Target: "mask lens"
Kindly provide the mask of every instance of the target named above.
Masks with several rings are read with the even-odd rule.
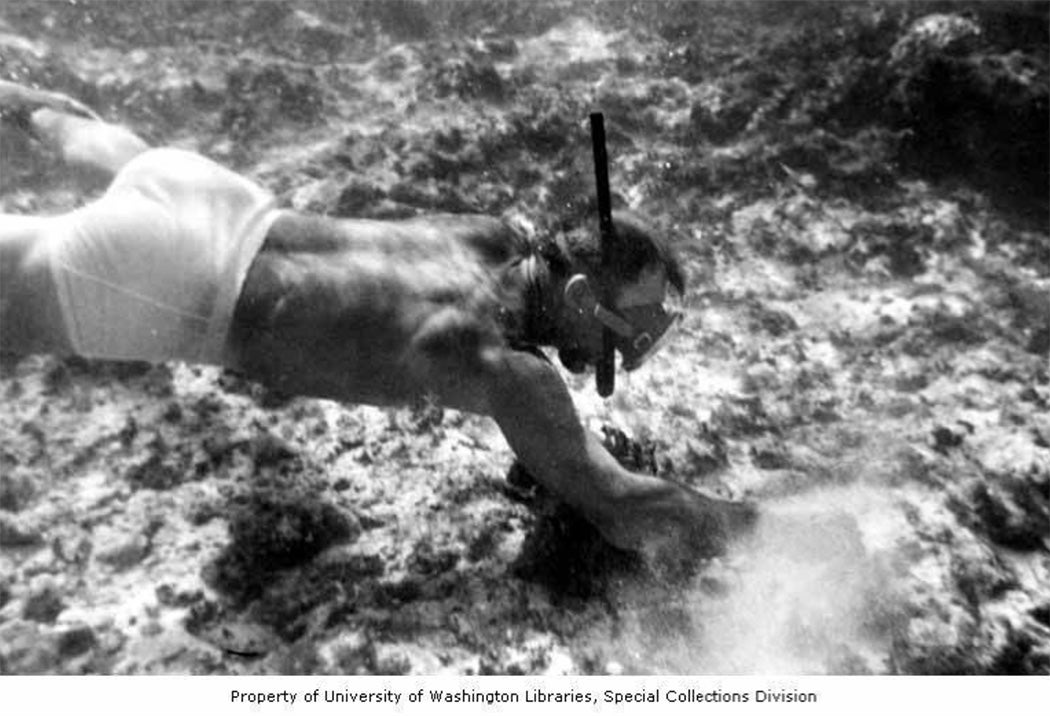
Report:
[[[639,367],[661,347],[666,340],[671,328],[681,320],[683,314],[679,311],[667,312],[660,303],[652,305],[628,308],[622,310],[625,319],[633,325],[637,332],[633,339],[621,341],[619,347],[622,357],[622,367],[627,371],[633,371]]]

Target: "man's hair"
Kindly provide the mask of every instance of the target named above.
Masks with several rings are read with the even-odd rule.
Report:
[[[670,284],[680,296],[684,293],[686,281],[685,272],[671,243],[636,214],[626,211],[613,211],[614,230],[610,248],[609,275],[602,271],[602,246],[597,224],[565,231],[558,238],[547,243],[541,252],[553,272],[565,274],[580,271],[595,279],[602,285],[630,283],[637,280],[642,271],[655,265],[663,265]]]

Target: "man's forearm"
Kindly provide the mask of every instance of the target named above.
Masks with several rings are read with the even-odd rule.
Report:
[[[555,368],[538,357],[515,351],[506,351],[489,380],[492,393],[491,412],[519,460],[542,485],[579,511],[600,528],[613,522],[619,499],[632,490],[634,476],[623,468],[603,446],[598,438],[581,425],[570,396]]]
[[[507,351],[495,367],[490,382],[492,412],[514,452],[536,480],[590,521],[609,542],[621,548],[641,551],[663,565],[686,563],[723,553],[727,538],[752,524],[756,515],[753,505],[732,502],[707,495],[675,481],[629,471],[622,467],[595,436],[581,426],[567,389],[553,366],[532,355]]]

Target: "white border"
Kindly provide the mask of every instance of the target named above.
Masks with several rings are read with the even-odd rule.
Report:
[[[691,676],[655,677],[405,677],[300,676],[286,677],[168,676],[150,677],[118,676],[57,677],[39,676],[0,677],[4,713],[10,716],[45,714],[103,714],[113,716],[212,714],[440,714],[591,714],[708,713],[737,714],[802,713],[815,715],[942,713],[1030,713],[1050,703],[1050,679],[1043,677],[745,677]],[[497,702],[434,703],[430,694],[437,690],[489,695]],[[817,701],[788,703],[756,700],[759,691],[784,694],[814,693]],[[324,702],[324,694],[372,694],[369,701]],[[234,701],[234,692],[270,695],[272,702]],[[593,701],[565,704],[549,697],[556,692]],[[731,694],[748,695],[747,703],[710,699],[726,699]],[[618,704],[606,700],[617,695],[623,700]],[[316,692],[318,702],[308,702]]]

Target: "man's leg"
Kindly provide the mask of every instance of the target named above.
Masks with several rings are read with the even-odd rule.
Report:
[[[58,151],[64,162],[79,168],[100,172],[111,178],[132,159],[150,148],[147,143],[125,127],[98,120],[73,115],[47,108],[34,111],[29,119],[33,135]]]
[[[69,353],[70,346],[50,284],[46,263],[40,250],[46,237],[53,234],[61,218],[0,214],[0,320],[3,332],[0,338],[0,352],[22,355],[32,352]],[[0,119],[24,131],[60,154],[64,161],[108,182],[128,161],[150,147],[128,129],[105,122],[84,105],[63,94],[36,89],[0,79]]]
[[[64,161],[75,167],[103,174],[110,179],[130,160],[149,148],[148,144],[126,128],[106,122],[85,105],[63,94],[36,89],[0,79],[0,118],[9,121],[58,152]]]

